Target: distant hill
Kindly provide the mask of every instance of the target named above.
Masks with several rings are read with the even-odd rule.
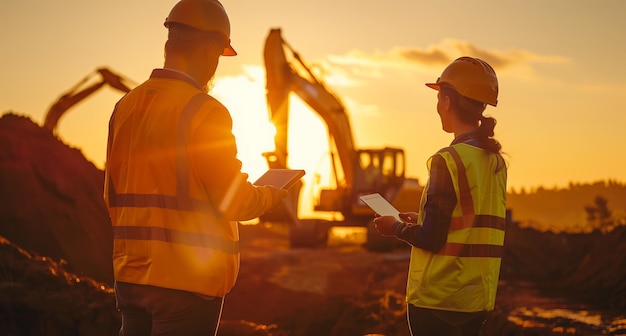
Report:
[[[35,251],[39,254],[67,262],[67,269],[81,276],[87,276],[109,284],[113,283],[112,256],[112,230],[109,217],[103,199],[103,171],[96,167],[84,157],[80,150],[68,146],[55,137],[50,131],[32,122],[29,118],[8,113],[0,117],[0,235],[28,251]]]
[[[507,207],[511,209],[513,220],[519,222],[520,226],[534,228],[541,231],[566,232],[590,232],[598,228],[599,222],[588,221],[586,207],[594,205],[595,198],[600,197],[607,201],[607,207],[617,224],[626,225],[626,184],[609,180],[590,183],[572,183],[566,188],[557,188],[549,189],[541,187],[531,191],[522,190],[515,192],[507,193]]]

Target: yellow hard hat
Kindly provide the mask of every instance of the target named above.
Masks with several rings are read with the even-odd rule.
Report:
[[[181,0],[173,7],[164,23],[165,27],[170,28],[172,24],[181,24],[193,28],[202,32],[213,33],[218,32],[227,43],[222,56],[233,56],[238,55],[230,43],[230,24],[228,16],[222,4],[217,0]]]
[[[427,83],[425,85],[438,91],[441,85],[447,85],[452,87],[462,96],[493,106],[497,106],[498,86],[498,81],[494,69],[487,63],[481,59],[465,56],[457,59],[447,66],[435,83]]]

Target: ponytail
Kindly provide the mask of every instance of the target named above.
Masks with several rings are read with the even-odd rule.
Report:
[[[476,134],[479,141],[486,149],[492,152],[497,153],[501,153],[501,144],[497,140],[493,138],[494,134],[494,129],[497,122],[494,118],[487,116],[483,116],[481,115],[479,128],[477,130]]]

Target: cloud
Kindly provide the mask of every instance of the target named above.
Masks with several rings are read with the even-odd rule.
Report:
[[[556,55],[542,55],[532,51],[519,49],[498,50],[481,48],[469,42],[451,39],[446,39],[436,44],[425,48],[419,47],[395,47],[385,52],[367,53],[358,50],[354,50],[344,55],[332,55],[327,58],[326,67],[349,67],[354,74],[372,78],[383,76],[383,71],[392,68],[419,71],[430,71],[434,68],[440,69],[450,63],[455,59],[461,56],[466,55],[483,59],[491,65],[499,72],[518,69],[522,69],[527,74],[532,72],[532,64],[562,64],[572,62],[569,58]]]
[[[401,48],[397,47],[399,48],[395,48],[391,51],[391,55],[394,55],[409,62],[422,64],[430,66],[437,66],[446,65],[451,62],[451,58],[448,53],[444,50],[438,47],[433,47],[426,49],[421,49],[416,47],[410,48]]]
[[[515,49],[510,49],[503,51],[482,49],[470,43],[456,40],[446,40],[445,42],[452,46],[452,49],[457,52],[457,57],[461,55],[467,55],[483,59],[495,68],[501,70],[518,65],[527,65],[531,63],[567,63],[571,61],[569,59],[561,56],[540,55],[531,51]]]
[[[436,66],[447,65],[460,56],[466,55],[482,59],[486,61],[496,69],[502,70],[517,66],[524,66],[534,63],[555,63],[560,64],[570,62],[570,59],[561,56],[541,55],[528,50],[512,49],[504,50],[484,49],[465,41],[446,39],[438,44],[425,49],[417,47],[397,47],[391,50],[388,56],[403,60],[410,63],[414,63],[427,66]]]

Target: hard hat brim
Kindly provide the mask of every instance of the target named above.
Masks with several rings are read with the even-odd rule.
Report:
[[[236,56],[237,54],[237,53],[234,49],[230,44],[226,47],[221,55],[224,56]]]
[[[440,84],[436,83],[425,83],[426,86],[435,90],[439,91],[440,89]]]

